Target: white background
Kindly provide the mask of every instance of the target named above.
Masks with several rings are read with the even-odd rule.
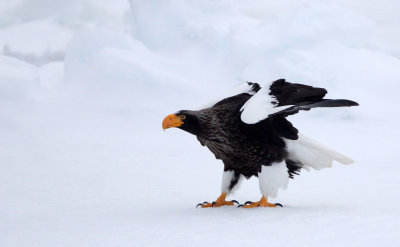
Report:
[[[400,2],[396,0],[372,1],[306,1],[201,1],[13,0],[0,3],[0,247],[30,246],[305,246],[400,246],[400,191],[398,154],[400,89]],[[193,109],[239,83],[246,81],[268,82],[279,78],[329,89],[328,98],[344,98],[359,101],[360,107],[333,109],[316,109],[289,117],[299,130],[354,159],[356,163],[350,166],[334,165],[333,169],[319,171],[302,171],[276,199],[285,207],[248,209],[229,207],[206,209],[195,208],[196,203],[215,200],[219,194],[223,166],[208,150],[200,146],[195,137],[178,129],[162,132],[161,121],[167,115],[181,109]],[[230,198],[242,202],[259,200],[258,181],[254,178],[244,182],[240,190]]]

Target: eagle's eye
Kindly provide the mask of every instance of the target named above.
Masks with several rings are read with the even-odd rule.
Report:
[[[183,121],[186,117],[185,115],[180,115],[180,117]]]

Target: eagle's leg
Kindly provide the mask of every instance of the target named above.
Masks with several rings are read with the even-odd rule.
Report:
[[[274,207],[278,206],[282,207],[282,205],[278,203],[275,204],[271,203],[268,202],[266,197],[262,196],[262,198],[257,202],[251,202],[249,201],[244,204],[245,205],[239,205],[245,208],[262,207]]]
[[[268,197],[274,198],[277,196],[279,189],[284,189],[288,186],[289,174],[286,164],[283,160],[282,162],[278,162],[267,165],[263,165],[261,170],[258,174],[260,191],[263,195],[259,202],[251,202],[249,201],[242,205],[244,208],[263,207],[270,207],[283,206],[278,203],[274,204],[267,201]]]
[[[224,171],[222,180],[221,189],[221,194],[217,199],[217,200],[211,203],[208,202],[200,203],[196,206],[201,206],[202,208],[213,207],[217,207],[230,205],[239,204],[236,200],[228,201],[225,200],[227,196],[233,189],[238,183],[240,179],[240,174],[233,171]]]

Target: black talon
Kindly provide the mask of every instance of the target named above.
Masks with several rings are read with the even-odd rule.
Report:
[[[234,200],[232,200],[230,201],[239,205],[238,201]]]
[[[258,204],[257,207],[260,207],[260,204]]]
[[[283,207],[282,204],[279,203],[275,203],[275,206],[278,206]]]
[[[238,207],[239,209],[239,207],[243,207],[244,205],[243,204],[239,204]]]
[[[202,203],[197,204],[196,208],[199,206],[201,206],[205,204],[209,204],[207,203],[209,202],[205,201]]]
[[[211,205],[213,208],[214,206],[215,204],[216,206],[216,202],[214,200]]]
[[[251,201],[247,201],[242,205],[247,205],[253,203]]]

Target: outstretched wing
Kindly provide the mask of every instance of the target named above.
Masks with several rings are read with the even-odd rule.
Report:
[[[332,107],[353,106],[358,105],[357,103],[349,100],[337,100],[323,99],[327,92],[325,89],[305,85],[286,82],[284,79],[280,79],[273,82],[269,85],[262,88],[243,105],[241,109],[241,120],[248,124],[254,124],[267,118],[270,116],[277,115],[287,116],[296,113],[300,110],[307,110],[318,107]]]
[[[201,105],[201,109],[208,108],[220,103],[222,101],[226,99],[243,93],[251,95],[255,95],[260,89],[261,88],[259,84],[250,82],[244,82],[234,87],[225,93],[217,99],[211,100],[205,104]]]

